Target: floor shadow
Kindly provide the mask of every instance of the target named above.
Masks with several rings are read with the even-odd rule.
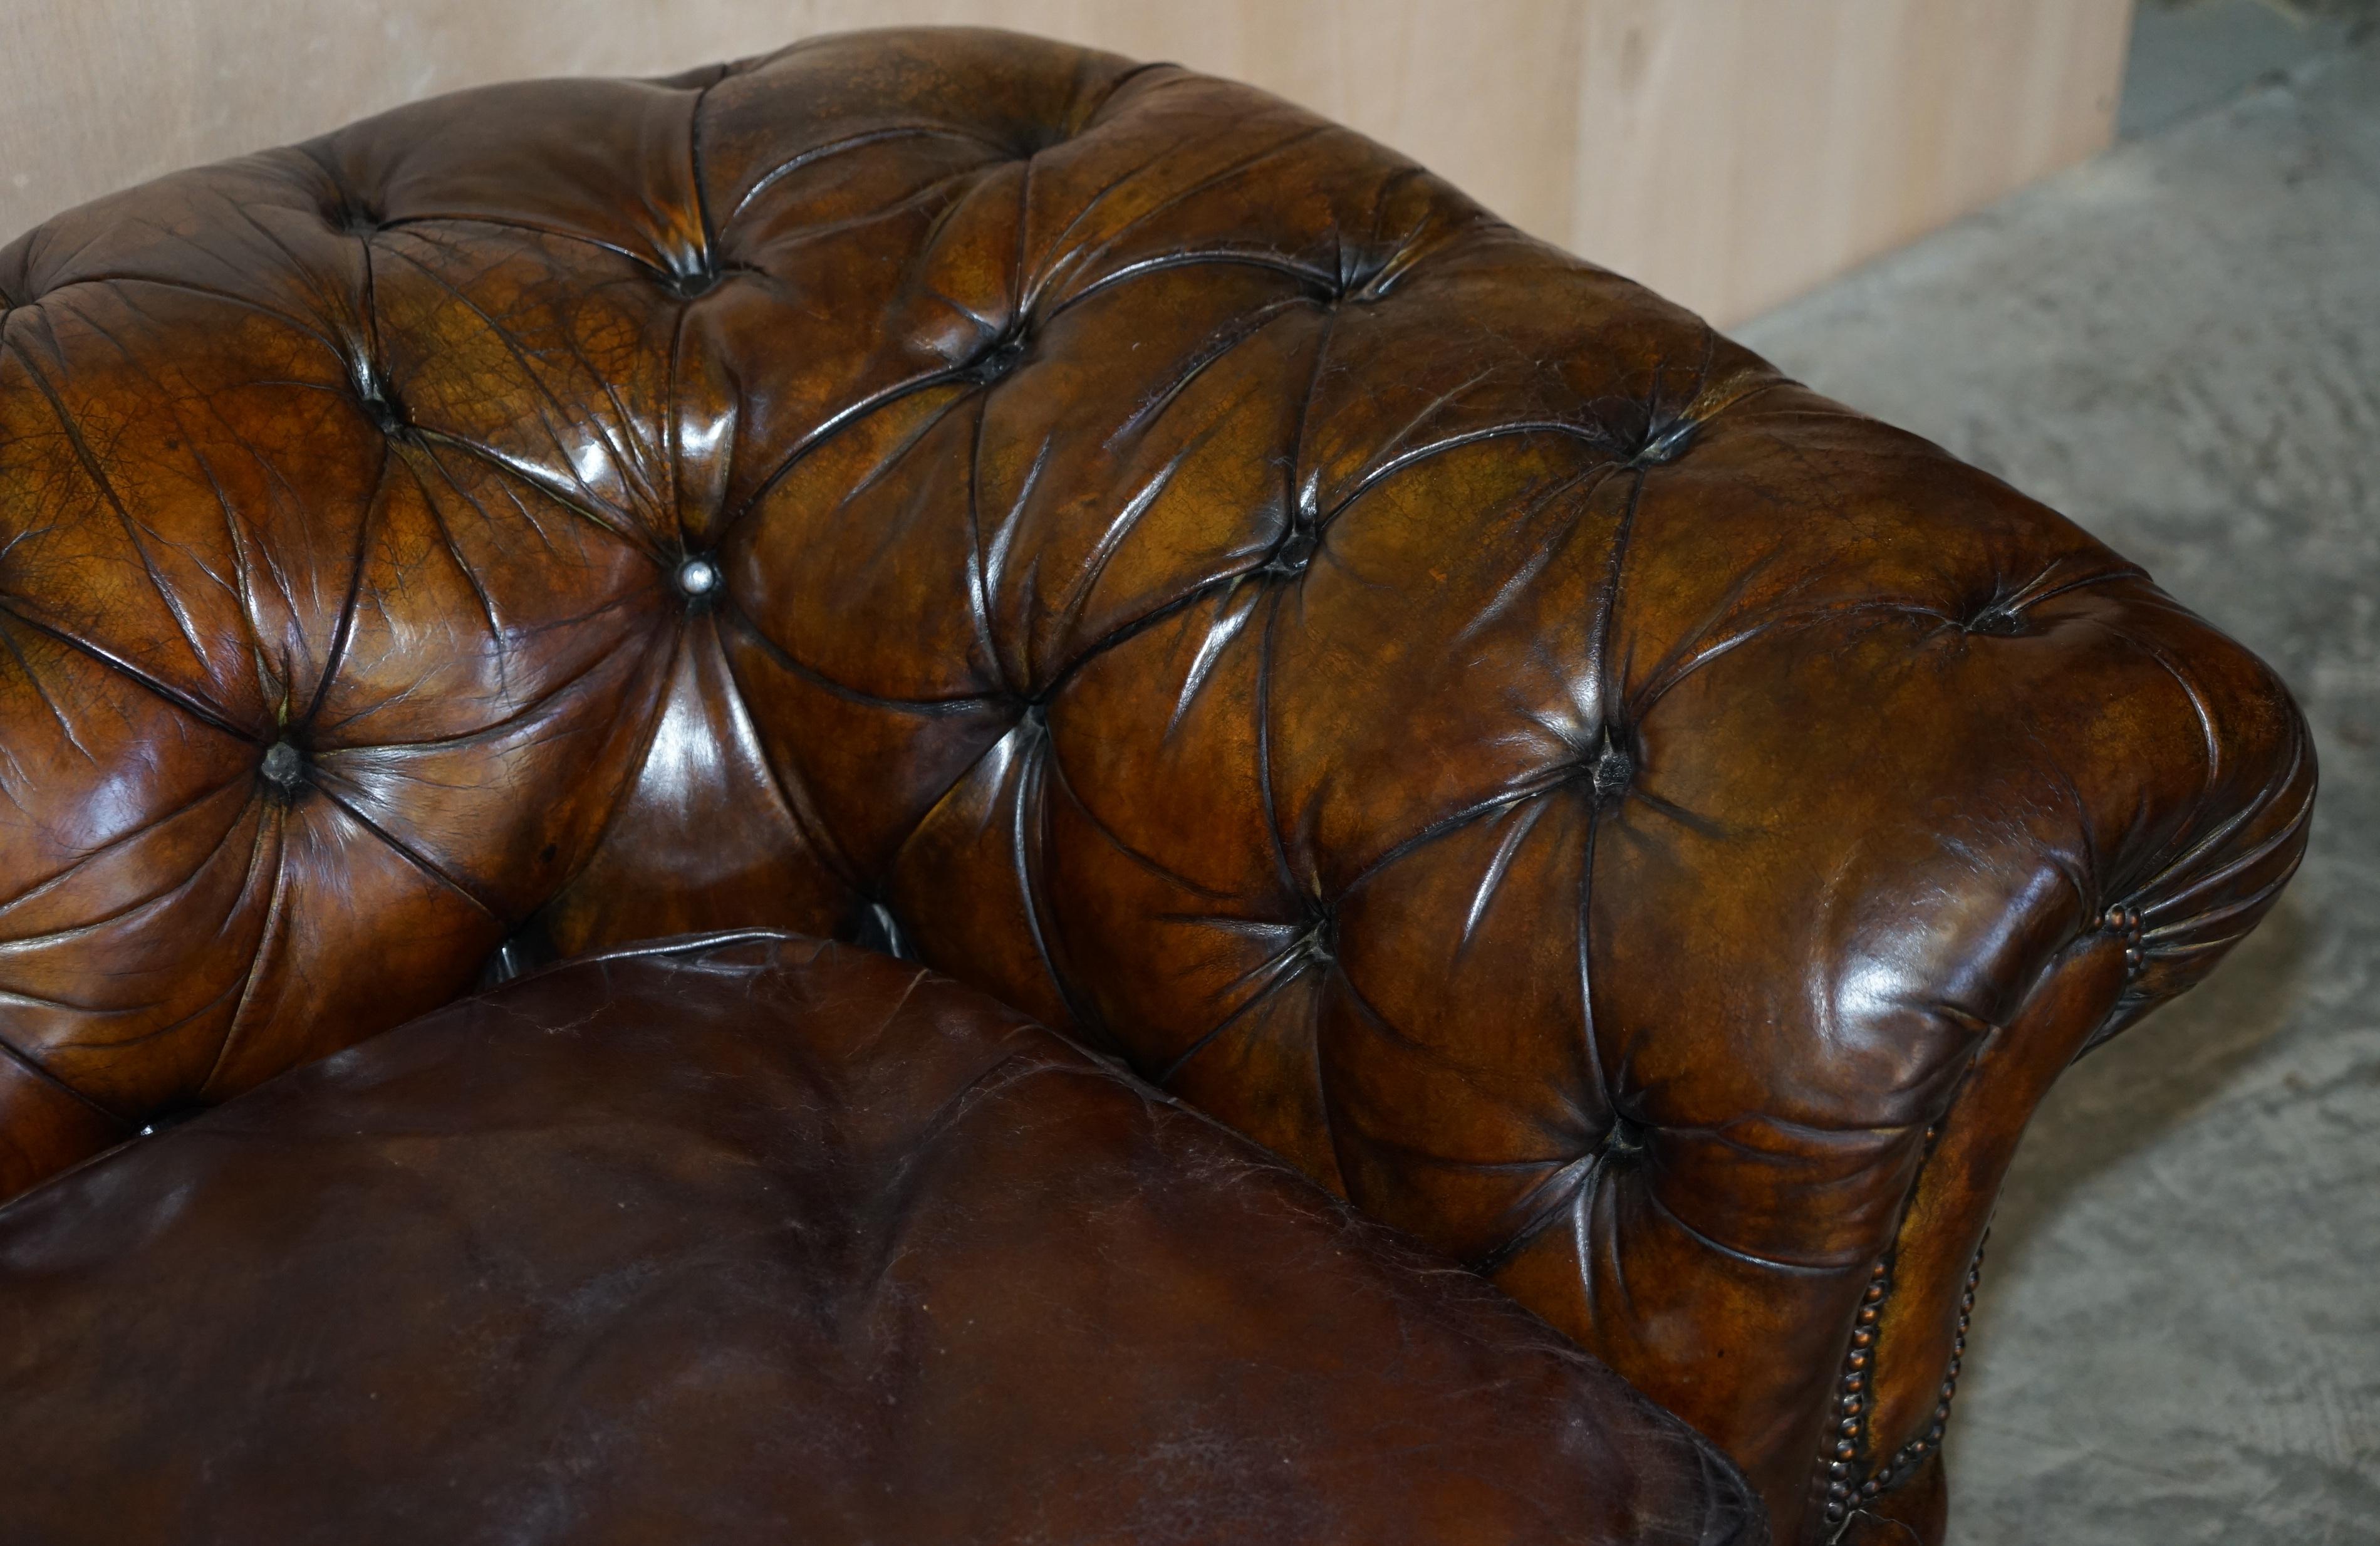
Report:
[[[2313,953],[2315,922],[2293,891],[2285,893],[2259,928],[2198,988],[2159,1009],[2070,1068],[2037,1110],[2010,1173],[1995,1215],[1991,1254],[2002,1267],[2012,1269],[2074,1197],[2108,1168],[2153,1146],[2213,1103],[2269,1045],[2291,1028]]]

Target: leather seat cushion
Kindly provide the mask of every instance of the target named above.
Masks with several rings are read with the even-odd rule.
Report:
[[[457,1004],[94,1161],[0,1209],[0,1487],[18,1541],[1134,1541],[1724,1542],[1767,1539],[1739,1474],[1686,1429],[1483,1282],[1363,1221],[1252,1145],[973,991],[882,956],[782,935],[670,942],[561,966]]]

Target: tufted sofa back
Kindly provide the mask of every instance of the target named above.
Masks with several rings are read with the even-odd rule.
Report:
[[[1931,446],[1820,399],[1642,288],[1529,240],[1382,148],[1241,86],[1007,35],[926,31],[840,37],[662,82],[533,82],[420,103],[306,145],[172,177],[60,216],[0,254],[0,1163],[13,1191],[184,1106],[216,1101],[467,992],[490,961],[706,928],[768,924],[891,946],[994,992],[1242,1128],[1361,1206],[1467,1260],[1734,1451],[1791,1534],[1903,1480],[1937,1443],[1981,1227],[2024,1114],[2074,1053],[2194,980],[2259,917],[2299,857],[2314,774],[2301,719],[2270,673],[2072,525]]]

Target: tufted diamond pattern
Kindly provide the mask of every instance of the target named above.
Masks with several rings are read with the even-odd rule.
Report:
[[[1734,1451],[1790,1532],[1830,1528],[1928,1431],[1990,1196],[2030,1104],[2074,1053],[2193,980],[2262,914],[2301,852],[2314,773],[2301,721],[2271,675],[2071,524],[1932,447],[1815,396],[1643,289],[1524,237],[1379,146],[1240,86],[996,33],[837,37],[664,82],[534,82],[419,103],[295,149],[178,175],[65,214],[0,253],[0,1169],[14,1190],[185,1105],[212,1102],[466,992],[495,949],[569,952],[694,929],[763,924],[892,944],[1111,1052],[1381,1216],[1471,1262]]]

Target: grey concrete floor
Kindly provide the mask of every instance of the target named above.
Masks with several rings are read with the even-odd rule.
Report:
[[[1953,1542],[2169,1546],[2186,1542],[2380,1542],[2380,47],[2347,48],[2118,149],[1742,329],[1745,340],[1821,390],[1918,431],[2070,514],[2278,667],[2312,718],[2324,776],[2309,858],[2270,920],[2204,986],[2072,1068],[2034,1120],[2002,1199],[1950,1443]]]
[[[2117,125],[2119,138],[2129,139],[2158,131],[2200,112],[2224,103],[2263,78],[2288,72],[2348,43],[2378,8],[2374,0],[2326,0],[2311,6],[2295,0],[2142,0],[2135,8]]]

